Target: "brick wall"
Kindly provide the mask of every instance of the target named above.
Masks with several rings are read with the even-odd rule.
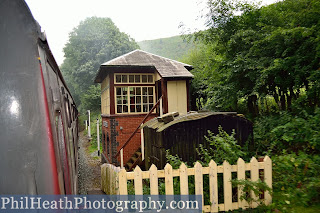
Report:
[[[130,115],[128,116],[121,116],[103,117],[102,120],[103,121],[102,126],[102,130],[105,136],[106,137],[102,137],[104,147],[103,152],[109,162],[114,164],[118,166],[120,165],[120,156],[116,159],[112,157],[119,151],[121,146],[124,144],[141,122],[146,115]],[[124,149],[124,164],[126,163],[141,145],[141,139],[140,130],[139,130],[130,141],[128,145]],[[150,115],[147,121],[157,116],[155,115]]]

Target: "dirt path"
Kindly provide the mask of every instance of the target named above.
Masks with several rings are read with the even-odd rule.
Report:
[[[87,137],[82,133],[84,132],[80,132],[79,137],[79,163],[78,180],[79,194],[83,195],[88,194],[99,194],[101,193],[100,186],[100,180],[101,176],[100,171],[100,157],[97,156],[97,152],[89,153],[89,143]]]

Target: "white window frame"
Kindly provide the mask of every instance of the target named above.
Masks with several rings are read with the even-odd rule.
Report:
[[[155,86],[151,86],[145,85],[147,86],[136,85],[132,84],[134,85],[115,86],[114,92],[115,102],[115,113],[118,114],[146,114],[153,108],[150,108],[151,103],[154,107],[155,103]],[[140,94],[141,100],[141,104],[140,102],[141,108],[141,112],[131,112],[131,106],[129,105],[133,105],[130,102],[130,88],[141,88],[141,96]],[[127,103],[125,104],[122,102],[121,106],[126,105],[128,106],[128,112],[118,112],[118,96],[122,97],[123,96],[121,93],[121,95],[117,95],[117,88],[127,88],[127,95],[126,93],[127,99]],[[143,110],[143,100],[144,96],[142,92],[143,92],[143,88],[152,88],[153,95],[152,93],[153,104],[148,101],[147,106],[148,104],[148,109],[145,113]],[[135,100],[134,104],[135,106],[140,105],[136,103],[136,99],[137,95],[135,93],[134,97],[135,97],[134,101]],[[151,95],[147,94],[146,96],[147,100]],[[123,101],[123,100],[121,97],[121,101]]]
[[[155,75],[152,73],[115,73],[114,76],[114,84],[154,84],[155,82]],[[147,82],[142,82],[142,78],[143,76],[147,76]],[[129,80],[130,76],[134,76],[134,82],[129,82]],[[120,76],[121,76],[121,82],[117,82],[117,77]],[[122,82],[122,80],[125,75],[127,80],[126,82]],[[139,76],[140,81],[136,81],[136,76]],[[148,76],[152,76],[152,80],[151,82]]]

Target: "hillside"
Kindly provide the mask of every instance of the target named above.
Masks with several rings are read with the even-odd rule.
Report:
[[[154,40],[147,40],[139,42],[137,42],[142,50],[161,56],[169,58],[175,60],[179,60],[183,55],[187,54],[190,49],[194,46],[193,44],[183,40],[184,39],[180,36],[175,36],[173,37],[156,39]]]

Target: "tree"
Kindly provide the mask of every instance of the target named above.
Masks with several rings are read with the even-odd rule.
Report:
[[[197,33],[195,37],[204,44],[211,47],[211,55],[219,55],[219,60],[215,60],[210,66],[215,79],[207,78],[208,104],[212,108],[220,108],[237,110],[239,101],[244,100],[248,111],[255,116],[259,113],[258,102],[262,101],[268,97],[272,97],[278,105],[280,110],[291,109],[292,102],[300,97],[303,91],[306,95],[306,100],[311,107],[319,105],[319,98],[320,92],[319,88],[320,46],[320,5],[317,0],[287,0],[260,8],[256,5],[251,5],[243,1],[215,0],[208,2],[210,10],[208,17],[208,30]]]
[[[124,54],[133,50],[139,48],[136,42],[126,34],[119,31],[119,30],[115,25],[110,18],[104,18],[92,17],[84,20],[70,33],[68,42],[64,48],[65,59],[61,67],[63,73],[77,104],[80,105],[80,109],[85,106],[90,106],[96,109],[98,109],[101,100],[96,98],[100,93],[98,86],[93,89],[92,85],[98,69],[102,63]]]

